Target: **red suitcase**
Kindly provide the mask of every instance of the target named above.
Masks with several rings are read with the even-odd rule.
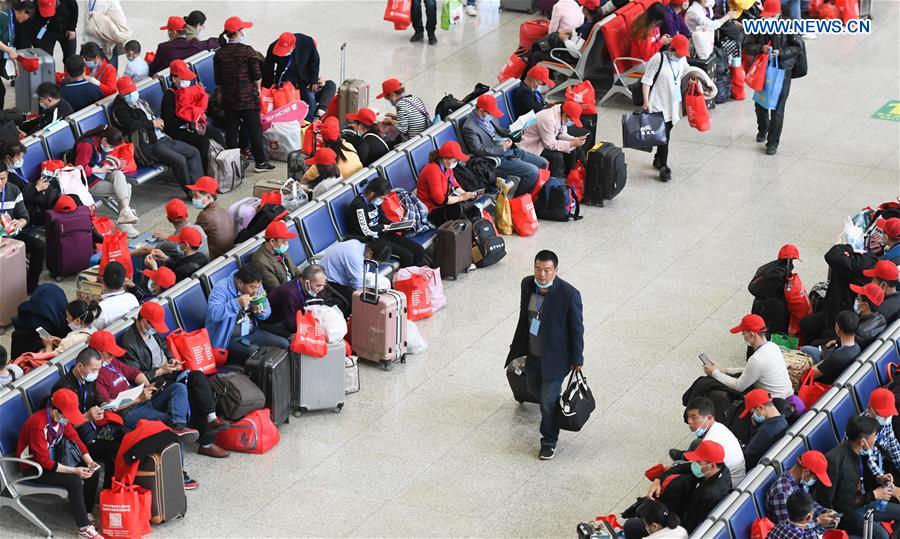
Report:
[[[12,319],[17,313],[18,306],[27,299],[26,282],[26,254],[24,242],[4,237],[0,239],[0,326],[10,325]]]
[[[93,241],[91,213],[89,207],[79,206],[74,211],[62,213],[52,210],[47,212],[49,221],[46,233],[46,265],[52,277],[59,278],[63,276],[76,274],[90,267],[90,262],[93,251]]]
[[[406,296],[394,290],[379,291],[376,284],[378,267],[376,261],[366,260],[364,264],[364,288],[353,293],[352,304],[352,345],[354,353],[362,360],[383,363],[385,370],[389,370],[389,364],[398,360],[404,363],[407,346],[407,313]]]

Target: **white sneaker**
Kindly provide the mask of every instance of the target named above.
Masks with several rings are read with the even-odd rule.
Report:
[[[121,210],[118,218],[117,223],[122,224],[130,224],[137,223],[139,219],[134,209],[130,207]]]
[[[475,5],[467,5],[465,9],[467,15],[473,17],[477,16],[477,12],[476,7]]]
[[[105,539],[101,534],[99,534],[93,525],[89,525],[88,527],[80,529],[78,535],[83,538],[88,539]]]
[[[117,226],[123,233],[124,231],[129,238],[134,238],[140,235],[140,232],[132,224],[126,223],[117,223]]]

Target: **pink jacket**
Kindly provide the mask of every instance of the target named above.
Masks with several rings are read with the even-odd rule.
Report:
[[[559,0],[553,7],[551,17],[551,22],[547,33],[560,32],[571,32],[578,28],[584,24],[584,14],[581,6],[574,0]]]
[[[571,152],[573,147],[568,141],[573,139],[561,122],[561,105],[558,104],[536,113],[536,123],[526,128],[522,135],[521,141],[517,144],[518,148],[539,156],[545,149],[567,153]]]

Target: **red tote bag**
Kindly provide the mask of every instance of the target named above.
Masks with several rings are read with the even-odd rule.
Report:
[[[297,329],[295,333],[290,347],[292,352],[309,356],[321,358],[326,356],[328,351],[327,335],[321,325],[312,312],[308,312],[304,313],[298,310],[296,314],[296,325]]]
[[[592,115],[596,114],[596,100],[595,91],[590,81],[585,81],[567,88],[565,94],[566,101],[573,101],[581,105],[582,109],[582,114]]]
[[[581,202],[583,198],[586,178],[586,170],[584,164],[580,161],[578,161],[568,174],[566,184],[572,187],[575,191],[575,195],[578,201]]]
[[[126,174],[135,173],[138,168],[135,158],[134,151],[134,147],[133,143],[123,143],[113,149],[114,150],[107,155],[117,158],[121,163],[120,170]]]
[[[769,518],[757,518],[751,526],[750,535],[750,539],[766,539],[769,533],[774,528],[774,524]]]
[[[498,82],[503,82],[506,80],[513,78],[521,78],[525,72],[527,65],[522,56],[527,52],[523,49],[517,49],[508,59],[497,77]]]
[[[747,86],[755,90],[760,91],[764,90],[765,84],[766,72],[770,55],[764,53],[756,56],[747,70],[746,77],[746,82]]]
[[[215,374],[217,370],[217,356],[212,347],[208,333],[205,327],[193,332],[187,333],[179,329],[174,330],[167,336],[166,341],[170,350],[177,359],[184,363],[186,369],[199,371],[207,375]]]
[[[784,289],[784,297],[790,316],[789,329],[788,331],[790,335],[797,335],[800,333],[799,328],[799,320],[812,313],[812,307],[806,290],[798,274],[793,273],[788,279]]]
[[[746,74],[743,65],[739,65],[730,67],[732,80],[731,86],[732,92],[732,98],[736,100],[741,100],[745,99],[745,91],[744,86],[746,83]]]
[[[101,259],[99,265],[99,274],[102,275],[105,268],[108,263],[114,261],[120,262],[125,268],[127,279],[133,279],[133,267],[127,233],[120,231],[116,231],[103,236],[103,241],[100,247],[101,255]]]
[[[710,130],[710,117],[705,98],[702,92],[699,82],[693,82],[689,88],[685,100],[685,107],[690,126],[702,132]]]
[[[150,491],[133,484],[129,476],[125,476],[122,482],[112,479],[111,488],[103,490],[100,494],[101,528],[102,534],[107,537],[139,539],[143,536],[151,532],[150,520],[151,516],[151,495]]]
[[[404,30],[410,26],[411,22],[411,0],[388,0],[384,14],[384,20],[393,23],[396,30]]]
[[[429,292],[429,278],[424,275],[412,273],[408,278],[394,282],[394,287],[397,291],[405,294],[407,299],[408,313],[408,319],[414,321],[426,318],[431,317],[433,313],[433,308],[431,295]]]
[[[797,395],[808,409],[832,386],[820,383],[814,381],[812,370],[807,370],[802,379]]]
[[[396,192],[391,192],[383,197],[383,201],[381,206],[382,212],[387,220],[393,222],[398,222],[402,221],[407,211],[400,201]]]
[[[521,236],[530,236],[537,232],[539,228],[539,224],[531,195],[526,194],[513,198],[509,200],[513,225],[517,234]]]

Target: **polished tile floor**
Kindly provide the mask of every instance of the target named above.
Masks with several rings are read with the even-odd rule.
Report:
[[[537,236],[507,238],[507,257],[498,265],[445,283],[449,306],[419,326],[429,341],[429,350],[389,373],[363,365],[361,391],[349,397],[342,413],[312,413],[283,427],[281,444],[265,455],[239,455],[219,462],[188,453],[185,466],[202,486],[190,493],[187,517],[154,528],[155,537],[284,537],[307,536],[405,537],[573,537],[576,522],[625,508],[647,488],[641,471],[665,458],[667,448],[687,443],[688,431],[681,421],[680,394],[701,371],[698,352],[734,367],[742,362],[743,344],[727,330],[751,307],[746,285],[758,266],[772,259],[783,242],[798,243],[803,260],[798,269],[807,287],[826,277],[822,254],[837,238],[844,216],[900,194],[900,124],[870,118],[886,101],[898,98],[898,3],[875,0],[872,36],[827,36],[808,43],[810,75],[793,83],[779,155],[769,158],[755,142],[754,108],[749,100],[721,105],[712,112],[712,130],[699,134],[684,122],[675,128],[670,158],[674,179],[665,185],[655,181],[648,154],[627,150],[628,186],[607,208],[584,208],[585,219],[575,223],[543,223]],[[339,45],[348,42],[347,75],[374,83],[395,75],[432,107],[445,92],[466,95],[476,81],[490,83],[516,44],[522,14],[497,12],[497,2],[482,1],[480,15],[451,32],[438,31],[438,46],[413,44],[381,20],[384,2],[125,2],[126,12],[146,51],[164,35],[156,30],[168,17],[199,8],[209,14],[208,28],[218,28],[227,16],[238,15],[255,22],[248,40],[261,51],[281,31],[301,31],[317,37],[325,77],[339,78]],[[558,252],[561,276],[582,290],[585,312],[585,372],[598,400],[597,410],[583,432],[562,434],[557,457],[549,462],[537,461],[539,413],[534,405],[519,405],[511,398],[502,367],[516,320],[519,279],[530,271],[533,254],[544,247]],[[163,228],[162,203],[179,190],[152,182],[137,192],[142,230]],[[628,109],[625,100],[615,100],[600,114],[599,139],[620,143],[619,118]],[[60,506],[30,501],[60,537],[72,535],[72,519]],[[8,509],[0,517],[1,536],[36,536],[38,530]],[[254,175],[239,192],[223,197],[227,203],[250,193]]]

